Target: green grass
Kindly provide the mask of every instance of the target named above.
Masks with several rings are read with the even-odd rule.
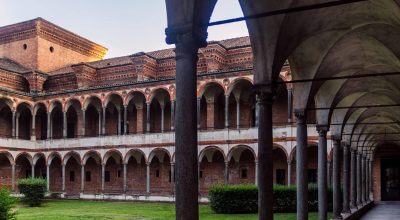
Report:
[[[93,219],[99,220],[106,219],[133,220],[164,220],[175,219],[175,215],[174,204],[166,203],[151,203],[129,202],[92,201],[72,200],[48,200],[40,207],[28,207],[20,203],[17,208],[17,219],[44,220],[48,220]],[[208,205],[200,205],[200,220],[253,220],[257,219],[257,214],[226,215],[214,214]],[[280,213],[275,215],[274,219],[281,220],[287,220],[296,219],[296,213],[290,213],[288,214]],[[309,220],[317,219],[316,213],[311,213]]]

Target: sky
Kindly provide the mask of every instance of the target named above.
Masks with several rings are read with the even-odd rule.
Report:
[[[144,52],[174,47],[165,43],[165,30],[167,23],[165,4],[165,0],[0,0],[0,26],[16,23],[41,17],[79,35],[104,46],[109,49],[106,58],[128,55],[143,51]],[[249,35],[244,22],[239,23],[209,27],[209,40],[219,40]],[[243,15],[237,0],[218,0],[215,10],[211,19],[212,21],[244,16]]]

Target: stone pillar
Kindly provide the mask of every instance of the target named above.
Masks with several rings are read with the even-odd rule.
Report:
[[[351,196],[351,200],[350,204],[352,209],[356,209],[357,207],[357,154],[356,150],[352,149],[351,152],[351,190],[350,194]]]
[[[327,186],[328,188],[327,179],[327,135],[328,127],[326,126],[317,126],[317,130],[319,134],[318,147],[318,214],[319,220],[327,220],[328,204],[328,193]]]
[[[201,119],[200,121],[201,115],[201,97],[199,98],[198,96],[197,101],[197,128],[200,129],[201,125]]]
[[[67,165],[63,164],[62,165],[62,192],[65,193],[65,187],[66,179],[66,175],[65,166]]]
[[[333,183],[332,181],[333,189],[333,219],[342,219],[341,214],[341,194],[340,173],[340,139],[333,139],[333,160],[332,158],[333,166],[333,179],[332,177]]]
[[[15,181],[16,183],[15,174],[15,166],[17,165],[13,164],[12,165],[12,175],[11,184],[11,188],[12,192],[15,192]]]
[[[171,131],[174,131],[175,117],[175,100],[171,100]]]
[[[121,127],[121,111],[122,110],[118,109],[118,113],[117,126],[117,131],[118,135],[121,135],[122,134]]]
[[[65,110],[63,113],[63,138],[67,138],[67,113]]]
[[[150,133],[150,127],[151,129],[150,124],[150,119],[151,121],[150,115],[150,111],[151,103],[146,103],[146,132],[149,133]]]
[[[86,129],[86,109],[82,109],[82,122],[81,126],[82,124],[81,133],[82,137],[85,137],[86,133],[85,135]]]
[[[287,175],[287,185],[290,186],[291,184],[291,172],[292,168],[291,164],[292,162],[291,160],[287,160],[287,172],[288,170]]]
[[[362,186],[362,180],[361,175],[362,177],[361,166],[361,157],[362,157],[361,153],[358,153],[357,156],[357,206],[360,207],[363,205],[362,202],[362,189],[361,184]]]
[[[128,189],[127,184],[127,164],[125,163],[123,163],[123,187],[124,193],[125,195]]]
[[[19,119],[20,115],[18,112],[16,115],[16,133],[15,138],[18,139],[19,139]]]
[[[263,219],[272,220],[273,218],[273,149],[273,123],[272,110],[273,98],[276,92],[271,88],[264,88],[260,87],[257,93],[258,93],[259,117],[258,140],[258,189],[259,187],[258,201],[259,219]]]
[[[99,116],[98,114],[99,118],[98,116],[98,123],[99,121],[98,126],[99,126],[98,129],[98,135],[101,136],[102,134],[102,112],[100,109],[98,112]]]
[[[362,180],[361,185],[362,190],[361,193],[362,196],[361,197],[362,203],[365,204],[366,202],[366,198],[365,200],[366,196],[366,163],[365,156],[362,156],[361,165],[361,176]]]
[[[162,134],[164,131],[164,122],[165,118],[164,120],[165,114],[165,105],[163,106],[161,106],[161,130]]]
[[[259,161],[255,160],[255,185],[258,186],[258,162]]]
[[[84,193],[85,183],[85,170],[84,165],[81,165],[81,191],[82,195]]]
[[[31,141],[36,141],[36,128],[35,130],[36,124],[35,126],[36,122],[36,115],[34,114],[32,115],[31,128]]]
[[[175,163],[171,162],[171,182],[174,183],[175,181]]]
[[[372,166],[373,162],[371,158],[369,161],[369,195],[368,197],[370,202],[372,198],[373,199],[372,197],[371,199],[371,194],[373,191],[373,177]]]
[[[105,187],[105,165],[107,165],[102,163],[101,166],[102,170],[101,168],[101,190],[104,195]]]
[[[150,164],[148,161],[146,164],[146,190],[147,194],[150,194]]]
[[[35,178],[35,166],[33,163],[31,166],[31,177],[34,178]]]
[[[259,106],[257,102],[255,105],[255,126],[258,127],[259,123]],[[256,95],[256,99],[258,100],[258,95]]]
[[[297,143],[296,152],[296,172],[297,176],[296,180],[297,188],[297,220],[308,220],[308,172],[307,141],[307,135],[306,112],[303,110],[295,110],[295,113],[297,125],[297,132],[296,139]]]
[[[348,214],[350,213],[350,146],[345,143],[343,143],[343,208],[342,212]]]
[[[14,109],[12,112],[12,138],[15,138],[16,136],[16,112]]]
[[[332,186],[332,163],[331,159],[328,159],[327,162],[327,178],[328,186]]]
[[[292,90],[290,87],[287,92],[289,93],[287,93],[288,95],[288,124],[291,124],[292,120]]]
[[[225,118],[225,128],[228,128],[229,126],[229,95],[225,95],[225,106],[224,110],[225,116],[224,114]]]
[[[123,125],[124,131],[124,135],[127,135],[128,134],[127,129],[128,122],[126,121],[128,121],[127,118],[127,114],[128,106],[126,105],[123,106],[124,110]]]
[[[225,184],[229,184],[229,161],[225,161],[224,164],[225,162],[224,177],[224,182]]]
[[[50,165],[47,165],[46,168],[46,173],[47,171],[46,175],[47,187],[47,192],[50,192]]]
[[[102,123],[102,135],[105,135],[106,133],[106,112],[107,108],[105,107],[103,107],[102,110],[102,121],[101,119]]]
[[[237,112],[236,117],[237,129],[240,129],[240,99],[239,97],[236,103],[236,114]]]
[[[145,122],[144,109],[142,106],[136,106],[137,113],[136,114],[136,133],[145,133],[144,122]]]

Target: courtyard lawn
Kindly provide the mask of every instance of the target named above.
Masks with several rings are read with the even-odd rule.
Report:
[[[17,207],[17,219],[46,220],[94,219],[98,220],[99,219],[144,220],[171,220],[175,219],[174,204],[164,203],[149,203],[129,202],[93,201],[71,200],[48,200],[40,207],[28,207],[20,203]],[[201,205],[200,210],[200,220],[253,220],[257,219],[257,214],[233,215],[222,215],[213,213],[208,205]],[[275,219],[280,220],[287,220],[296,219],[295,213],[285,214],[275,214]],[[317,219],[316,213],[310,214],[310,219]]]

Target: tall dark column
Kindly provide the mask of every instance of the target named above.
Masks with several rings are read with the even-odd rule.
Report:
[[[228,128],[229,126],[229,95],[225,95],[225,110],[224,108],[225,114],[225,128]]]
[[[16,136],[16,111],[13,110],[12,113],[12,138],[15,138]]]
[[[352,149],[351,152],[351,194],[350,192],[351,198],[351,202],[350,204],[352,209],[355,208],[357,208],[357,153],[355,149]]]
[[[197,128],[200,129],[201,125],[201,97],[199,98],[197,98]],[[206,129],[208,129],[207,127],[206,125]]]
[[[124,110],[123,123],[124,135],[127,135],[127,112],[128,106],[126,105],[123,106]]]
[[[194,36],[193,32],[188,32],[166,37],[167,41],[175,43],[176,47],[176,106],[175,129],[176,159],[176,171],[175,175],[176,181],[176,220],[182,220],[191,219],[196,220],[199,218],[198,195],[198,162],[197,155],[198,151],[197,144],[197,105],[196,101],[197,73],[197,62],[198,58],[197,53],[199,48],[204,42]]]
[[[67,113],[65,110],[63,113],[63,138],[67,138]]]
[[[296,177],[297,191],[297,220],[308,220],[308,172],[307,141],[307,133],[306,114],[305,110],[295,110],[295,113],[297,125],[297,132],[296,139],[297,143],[296,152],[296,171],[297,179]],[[261,127],[261,121],[259,125]]]
[[[273,122],[272,113],[272,106],[274,93],[263,88],[259,88],[258,94],[259,116],[258,139],[258,186],[259,190],[258,201],[258,209],[259,219],[268,220],[273,220],[273,178],[271,178],[273,175],[273,130],[272,126]]]
[[[373,176],[372,163],[373,163],[372,159],[369,159],[369,196],[373,191],[373,185],[372,187],[373,181]],[[370,201],[371,199],[370,195],[369,197],[368,197]]]
[[[171,131],[174,131],[175,117],[175,100],[171,100]]]
[[[364,155],[362,157],[362,162],[361,166],[362,172],[361,170],[362,176],[362,203],[365,204],[366,202],[366,159]]]
[[[287,92],[288,96],[288,124],[291,124],[292,120],[292,89],[290,88],[287,90],[288,94]]]
[[[345,213],[350,213],[350,146],[345,143],[343,143],[343,208],[342,212]]]
[[[327,160],[327,176],[328,186],[331,187],[332,185],[332,160],[331,158]]]
[[[360,207],[362,206],[362,180],[361,175],[362,177],[361,166],[361,157],[362,157],[361,153],[358,153],[357,156],[357,206]]]
[[[333,166],[333,179],[332,177],[333,183],[332,182],[333,187],[333,219],[342,219],[341,214],[341,196],[340,175],[340,139],[336,138],[337,139],[333,139],[333,160],[332,158]]]
[[[327,137],[326,137],[328,129],[326,126],[317,126],[317,130],[319,134],[318,147],[318,219],[321,220],[326,220],[327,218],[328,205],[327,176]]]
[[[105,130],[106,122],[106,107],[103,107],[102,110],[102,135],[105,135],[106,133],[106,128]]]
[[[82,127],[81,134],[83,137],[87,134],[85,134],[86,130],[86,109],[82,109],[82,125],[81,123]]]
[[[151,130],[150,125],[150,119],[151,121],[150,114],[150,109],[151,103],[146,103],[146,132],[149,133],[150,133],[150,128]]]

